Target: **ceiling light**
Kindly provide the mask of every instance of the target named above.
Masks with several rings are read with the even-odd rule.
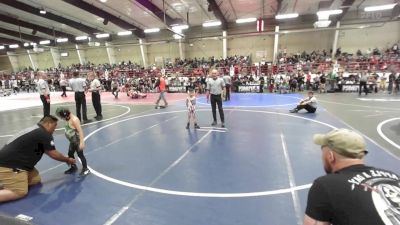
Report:
[[[95,42],[94,45],[96,46],[100,46],[100,42]]]
[[[150,29],[146,29],[145,28],[144,33],[155,33],[160,31],[160,28],[151,28]]]
[[[181,25],[175,24],[177,25],[172,25],[172,29],[176,31],[180,31],[186,29],[190,28],[189,27],[188,25]]]
[[[240,19],[238,19],[237,18],[236,23],[245,23],[254,22],[258,19],[254,18],[244,18]]]
[[[88,39],[88,36],[79,36],[74,39],[76,40],[84,40]]]
[[[40,12],[40,14],[44,14],[43,15],[47,13],[44,9],[41,9]]]
[[[60,39],[56,39],[57,44],[58,43],[61,43],[68,42],[68,38],[58,38]]]
[[[206,22],[201,25],[204,27],[209,27],[220,26],[222,24],[221,21],[208,21],[210,22]]]
[[[103,3],[107,2],[107,0],[100,0],[100,2],[104,2]]]
[[[28,47],[29,45],[29,43],[24,43],[24,45],[23,43],[24,47]]]
[[[61,57],[68,57],[68,52],[63,52],[59,55],[61,55]]]
[[[182,39],[182,36],[177,34],[175,34],[173,35],[174,39],[178,39],[176,40]]]
[[[0,50],[2,50],[6,48],[4,46],[0,46]]]
[[[38,43],[31,42],[30,45],[32,46],[36,46],[37,44]]]
[[[44,41],[40,41],[39,44],[44,45],[50,44],[50,40],[42,40]]]
[[[121,31],[123,32],[118,32],[117,35],[120,36],[125,36],[133,34],[132,33],[132,31]]]
[[[279,14],[275,16],[275,19],[285,19],[296,18],[300,15],[297,13],[292,13],[288,14]]]
[[[317,21],[314,23],[314,27],[317,28],[324,28],[329,26],[331,22],[330,20],[324,20],[322,21]]]
[[[393,9],[395,7],[396,3],[394,4],[389,4],[385,5],[373,6],[366,7],[365,6],[364,11],[368,12],[371,11],[377,11],[386,10]]]
[[[98,34],[97,33],[96,38],[107,38],[111,35],[107,33],[102,33],[104,34]]]
[[[19,48],[19,45],[17,44],[11,44],[13,45],[9,45],[9,48],[15,49],[13,48]]]
[[[344,11],[340,9],[337,10],[332,10],[318,11],[317,14],[318,16],[329,15],[333,15],[340,14]]]

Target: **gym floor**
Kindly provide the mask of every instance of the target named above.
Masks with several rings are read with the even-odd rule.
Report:
[[[42,177],[42,184],[31,188],[27,197],[21,200],[0,205],[0,213],[14,217],[20,214],[32,217],[31,223],[39,225],[88,225],[118,224],[163,225],[191,224],[224,225],[278,225],[301,224],[306,204],[308,189],[315,178],[324,174],[321,160],[320,147],[313,144],[312,137],[315,133],[325,133],[335,127],[354,129],[363,134],[367,141],[368,151],[367,164],[384,168],[400,173],[399,161],[400,157],[400,110],[397,106],[400,98],[383,94],[371,94],[367,96],[350,93],[315,94],[320,103],[316,114],[301,113],[293,114],[288,113],[304,95],[300,94],[233,94],[230,102],[224,102],[226,128],[211,127],[212,117],[210,107],[203,96],[198,97],[197,114],[201,130],[185,129],[187,114],[184,102],[185,94],[167,94],[170,106],[164,109],[154,109],[155,94],[150,94],[147,99],[130,100],[122,92],[117,100],[109,93],[102,94],[104,120],[83,125],[86,138],[85,153],[92,173],[84,178],[73,175],[64,175],[67,165],[50,159],[45,155],[37,165]],[[15,96],[0,98],[0,104],[3,108],[14,109],[0,112],[0,145],[4,145],[11,135],[34,124],[39,120],[42,110],[37,94],[22,94]],[[68,143],[61,128],[64,122],[59,121],[59,129],[54,135],[57,149],[66,154]],[[58,105],[66,105],[74,112],[73,96],[66,98],[52,97],[52,113]],[[88,117],[95,116],[91,100],[87,97]],[[22,103],[30,108],[17,108]],[[35,102],[36,106],[23,103]]]

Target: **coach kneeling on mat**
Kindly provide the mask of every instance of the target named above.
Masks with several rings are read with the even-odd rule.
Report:
[[[74,164],[76,160],[65,156],[56,150],[52,134],[53,134],[56,128],[58,119],[53,116],[49,115],[43,117],[38,124],[30,128],[24,130],[9,140],[0,151],[0,202],[15,200],[24,197],[28,192],[28,186],[34,185],[41,182],[41,178],[37,169],[34,167],[42,157],[43,153],[45,153],[50,157],[58,161],[65,162],[68,164]]]
[[[338,129],[325,134],[318,134],[314,135],[314,143],[321,146],[322,162],[327,175],[317,178],[313,183],[309,191],[307,205],[303,225],[390,225],[395,225],[400,224],[400,183],[399,176],[389,171],[364,165],[364,158],[367,153],[366,148],[366,144],[364,138],[356,132],[345,129]]]
[[[299,105],[298,105],[293,109],[289,111],[292,113],[296,113],[300,110],[302,109],[306,109],[309,113],[315,113],[315,112],[317,108],[317,100],[315,96],[314,96],[312,91],[311,91],[309,92],[308,93],[308,97],[300,101]]]

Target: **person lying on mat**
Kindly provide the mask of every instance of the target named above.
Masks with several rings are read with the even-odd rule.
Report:
[[[307,110],[308,113],[315,113],[315,112],[317,108],[317,100],[315,96],[314,95],[313,91],[309,91],[308,93],[308,97],[300,101],[299,105],[298,105],[293,109],[289,111],[292,113],[296,113],[300,110],[303,109]]]
[[[139,91],[135,88],[131,88],[131,90],[129,90],[127,95],[131,98],[133,99],[146,98],[147,96],[148,95]]]

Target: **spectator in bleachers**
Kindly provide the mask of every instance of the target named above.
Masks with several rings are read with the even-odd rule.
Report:
[[[362,72],[360,77],[359,86],[359,94],[360,96],[363,89],[365,93],[365,95],[369,95],[368,94],[369,91],[367,86],[368,76],[365,72]]]

